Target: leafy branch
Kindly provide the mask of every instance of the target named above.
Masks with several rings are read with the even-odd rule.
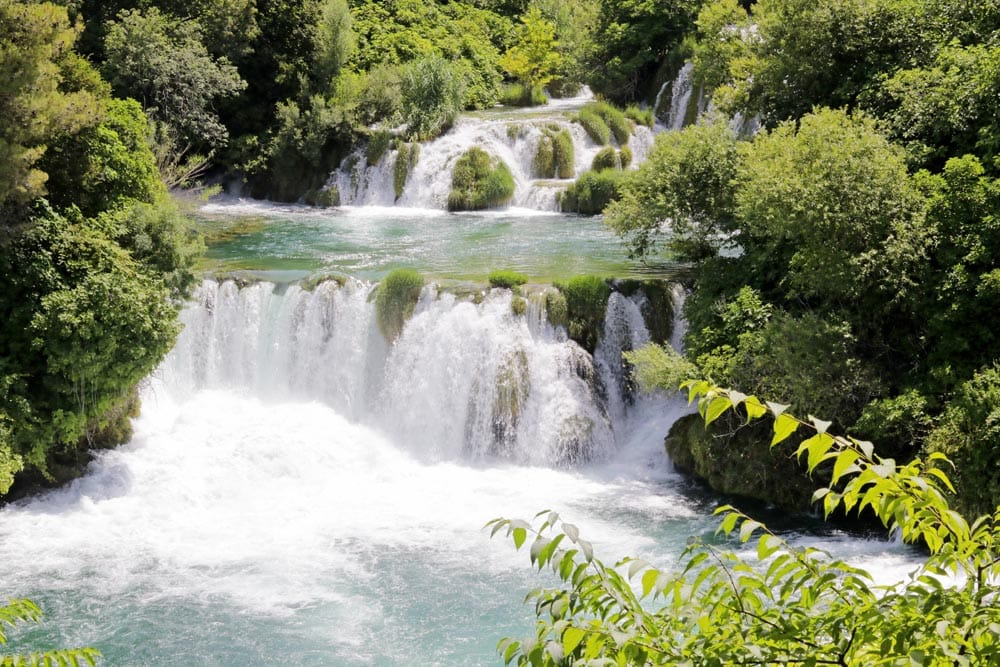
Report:
[[[742,545],[755,541],[755,558],[694,537],[673,570],[656,568],[640,558],[624,558],[610,568],[594,555],[593,544],[581,538],[579,529],[549,510],[535,515],[539,525],[516,519],[495,519],[487,524],[494,536],[503,530],[518,550],[528,544],[529,560],[540,569],[549,568],[562,581],[559,587],[532,591],[537,620],[534,638],[502,640],[497,647],[507,664],[530,665],[721,665],[810,664],[814,665],[995,664],[1000,660],[1000,611],[995,603],[1000,593],[1000,511],[969,523],[949,506],[947,492],[954,490],[944,469],[949,461],[938,454],[902,465],[876,454],[873,443],[829,433],[830,423],[812,416],[802,420],[788,413],[786,407],[701,381],[683,383],[707,424],[732,410],[749,422],[766,418],[772,420],[772,447],[780,446],[796,433],[808,435],[794,451],[811,472],[829,474],[829,486],[816,492],[814,501],[822,502],[824,513],[871,510],[890,531],[898,531],[905,541],[924,544],[930,555],[903,583],[877,587],[869,573],[814,548],[794,546],[751,517],[729,506],[720,507],[718,534]]]
[[[96,648],[77,648],[75,649],[62,649],[22,654],[0,655],[0,667],[80,667],[84,665],[95,667],[101,654]],[[0,646],[7,645],[7,637],[5,627],[12,628],[22,623],[40,623],[43,615],[39,607],[28,599],[12,599],[4,606],[0,606]]]

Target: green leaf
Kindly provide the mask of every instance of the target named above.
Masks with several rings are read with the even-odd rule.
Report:
[[[774,423],[774,434],[770,446],[773,447],[786,439],[796,431],[799,426],[799,422],[794,418],[784,414],[779,414]]]
[[[725,412],[733,406],[732,402],[729,398],[722,396],[716,396],[709,401],[704,414],[705,426],[709,425]]]
[[[765,534],[758,541],[757,554],[759,560],[763,561],[769,557],[783,546],[783,541],[775,535]]]
[[[643,575],[641,580],[642,588],[642,596],[647,597],[653,589],[660,574],[658,570],[654,569],[648,569]]]
[[[742,524],[740,528],[739,537],[741,543],[746,543],[754,531],[762,527],[762,523],[751,519],[747,519]]]
[[[757,397],[751,395],[745,400],[744,405],[748,415],[748,420],[753,420],[764,416],[767,412],[767,408],[761,403]]]
[[[574,626],[571,626],[566,628],[562,636],[562,645],[564,653],[567,656],[573,653],[586,636],[586,632]]]
[[[579,537],[579,529],[575,525],[563,522],[562,527],[563,532],[575,543]]]
[[[527,536],[527,532],[525,528],[521,527],[517,527],[512,530],[513,539],[516,549],[520,549],[520,548],[524,543]]]
[[[845,449],[838,454],[834,464],[833,471],[831,479],[831,483],[835,483],[845,474],[851,469],[858,457],[858,452],[852,449]]]

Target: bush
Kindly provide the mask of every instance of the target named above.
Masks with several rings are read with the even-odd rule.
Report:
[[[606,279],[597,276],[584,275],[574,277],[565,282],[556,283],[555,286],[562,292],[566,299],[567,327],[569,336],[592,354],[603,331],[607,301],[612,291]]]
[[[620,169],[620,162],[616,151],[612,146],[607,146],[599,151],[595,156],[591,164],[591,169],[596,172],[611,169]]]
[[[491,287],[512,289],[520,286],[526,283],[528,279],[524,274],[510,270],[496,270],[489,273],[488,280]]]
[[[560,209],[564,212],[574,212],[586,215],[595,215],[600,213],[612,202],[618,199],[622,190],[622,185],[627,177],[627,173],[614,169],[596,172],[592,171],[586,172],[573,184],[568,187],[559,197]]]
[[[589,107],[584,107],[578,114],[576,119],[584,128],[593,141],[600,145],[607,145],[610,141],[611,135],[611,131],[604,120]]]
[[[626,169],[631,163],[633,158],[633,154],[631,149],[627,146],[623,146],[619,152],[618,155],[619,164],[621,169]]]
[[[553,139],[554,159],[556,171],[556,175],[561,179],[566,179],[573,178],[575,174],[575,150],[571,134],[567,129],[563,128],[554,134]]]
[[[419,157],[419,143],[401,143],[397,153],[396,161],[394,167],[394,187],[395,199],[397,200],[401,197],[410,174],[416,165]]]
[[[500,103],[506,106],[523,107],[540,106],[546,104],[548,101],[542,88],[537,86],[533,87],[529,87],[521,83],[509,83],[503,85],[500,92]]]
[[[627,144],[634,129],[632,123],[621,110],[606,102],[600,101],[588,103],[580,112],[581,119],[586,115],[599,117],[609,131],[605,134],[602,130],[595,128],[601,137],[609,137],[601,142],[591,131],[585,122],[584,126],[595,141],[602,145],[607,144],[612,134],[619,145],[623,146]]]
[[[448,201],[449,211],[478,210],[502,206],[508,203],[513,196],[515,187],[513,176],[505,163],[492,157],[481,148],[472,147],[457,160],[453,173],[452,188]]]
[[[401,333],[406,321],[412,314],[421,292],[424,282],[423,277],[413,269],[397,269],[388,274],[379,284],[374,293],[377,323],[384,338],[389,342],[394,341]]]
[[[402,107],[407,123],[407,133],[409,137],[421,141],[433,138],[450,128],[458,114],[462,110],[465,86],[464,78],[443,57],[431,56],[413,62],[405,66],[401,73]]]
[[[655,121],[655,117],[653,109],[649,108],[645,109],[641,109],[636,105],[629,105],[625,110],[624,114],[628,118],[632,120],[639,125],[643,125],[649,128],[653,128]]]
[[[511,311],[516,316],[523,316],[527,309],[527,303],[524,297],[515,294],[512,298],[511,303]]]

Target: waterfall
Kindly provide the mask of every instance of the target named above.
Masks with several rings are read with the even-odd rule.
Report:
[[[604,333],[594,358],[548,323],[538,299],[523,317],[512,313],[510,290],[491,289],[477,302],[426,286],[412,316],[393,345],[386,344],[377,326],[371,284],[357,281],[319,283],[313,290],[263,283],[247,285],[207,280],[198,288],[193,302],[181,313],[185,329],[157,375],[170,392],[187,397],[200,390],[221,388],[274,400],[317,400],[349,418],[377,426],[417,456],[431,460],[491,459],[550,466],[607,457],[617,446],[615,426],[623,421],[631,389],[620,353],[650,341],[641,312],[643,297],[613,293],[608,302]]]
[[[588,91],[580,96],[525,110],[494,110],[461,116],[449,132],[420,146],[418,159],[407,179],[400,198],[396,196],[394,179],[399,150],[389,149],[374,166],[367,163],[363,149],[348,157],[329,180],[339,191],[342,204],[352,206],[377,205],[437,209],[446,208],[455,161],[471,147],[477,146],[507,164],[515,182],[515,191],[510,207],[549,211],[558,211],[557,196],[573,179],[535,178],[533,166],[540,142],[547,132],[566,130],[572,139],[574,150],[574,178],[589,170],[594,157],[601,148],[587,134],[581,125],[571,120],[572,113],[594,98]],[[653,132],[648,128],[639,126],[629,143],[633,153],[633,167],[644,161],[653,143]]]

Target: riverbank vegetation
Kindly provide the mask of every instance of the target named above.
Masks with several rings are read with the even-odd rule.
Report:
[[[944,451],[957,462],[955,506],[970,516],[994,509],[1000,494],[996,472],[1000,455],[989,429],[997,411],[996,370],[1000,348],[990,313],[998,312],[1000,189],[996,115],[985,112],[984,100],[1000,92],[1000,14],[993,3],[971,3],[958,12],[945,2],[839,2],[823,5],[759,1],[748,11],[734,0],[705,3],[690,36],[698,81],[716,87],[711,97],[721,113],[683,131],[659,135],[648,161],[619,187],[619,197],[605,208],[606,222],[622,236],[634,257],[662,254],[693,264],[692,292],[686,304],[686,357],[715,382],[792,404],[801,414],[824,414],[848,434],[877,442],[882,455],[903,460]],[[672,446],[692,462],[705,448],[684,424],[672,432]],[[765,128],[753,137],[737,136],[727,121],[736,113],[760,118]],[[719,469],[703,468],[706,477],[723,477],[728,464],[722,456]],[[707,437],[730,439],[727,427],[715,423]],[[774,501],[763,485],[747,494]]]

